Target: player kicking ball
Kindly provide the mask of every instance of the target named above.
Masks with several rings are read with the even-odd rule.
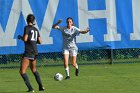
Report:
[[[52,26],[52,28],[60,30],[62,32],[63,42],[63,48],[64,62],[64,66],[66,74],[66,78],[64,79],[68,80],[66,79],[70,79],[69,70],[68,61],[69,63],[69,54],[71,57],[71,64],[74,65],[72,66],[76,68],[75,75],[78,76],[79,72],[79,68],[77,63],[76,62],[77,55],[78,49],[76,45],[76,36],[80,34],[80,33],[85,34],[88,32],[89,32],[89,28],[88,28],[85,30],[80,30],[79,28],[75,27],[73,20],[71,17],[68,17],[66,21],[67,25],[68,26],[64,26],[62,27],[58,26],[62,21],[63,20],[58,20],[58,22]]]
[[[27,75],[26,72],[27,69],[30,64],[30,68],[35,77],[36,80],[39,86],[39,91],[44,91],[45,89],[42,85],[42,84],[39,73],[37,72],[36,65],[36,60],[38,53],[37,47],[37,43],[40,44],[41,44],[42,41],[39,33],[38,29],[34,27],[34,23],[35,19],[34,15],[30,14],[27,17],[26,22],[27,20],[27,26],[24,27],[24,33],[23,37],[19,35],[18,38],[19,39],[23,40],[25,44],[25,49],[21,62],[20,71],[19,71],[28,89],[27,93],[28,92],[34,92],[34,90],[31,85]]]

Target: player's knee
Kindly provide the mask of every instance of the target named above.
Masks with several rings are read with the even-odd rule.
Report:
[[[37,71],[36,68],[33,68],[31,69],[33,73]]]
[[[21,74],[25,74],[26,72],[22,70],[19,70],[20,75]]]

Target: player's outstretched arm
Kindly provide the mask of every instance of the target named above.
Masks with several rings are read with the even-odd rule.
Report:
[[[61,20],[62,19],[58,20],[58,22],[53,25],[52,28],[57,29],[58,28],[58,24],[59,24],[63,21]]]
[[[85,30],[81,30],[80,33],[85,34],[89,32],[91,30],[87,27]]]

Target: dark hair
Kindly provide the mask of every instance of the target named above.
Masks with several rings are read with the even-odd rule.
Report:
[[[68,17],[66,20],[66,23],[69,19],[72,20],[73,24],[74,27],[75,25],[72,17]]]
[[[33,24],[34,24],[35,18],[36,17],[32,14],[29,14],[26,19],[27,23],[31,23],[30,22]]]

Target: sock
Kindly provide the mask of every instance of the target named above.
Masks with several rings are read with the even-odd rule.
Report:
[[[78,69],[78,65],[76,63],[76,69]]]
[[[39,88],[43,88],[42,84],[39,73],[37,71],[33,73],[37,82],[39,86]]]
[[[25,73],[26,74],[21,74],[22,77],[25,83],[29,90],[33,90],[33,89],[28,78],[27,74]]]
[[[69,76],[69,67],[67,67],[66,69],[65,67],[66,76]]]

